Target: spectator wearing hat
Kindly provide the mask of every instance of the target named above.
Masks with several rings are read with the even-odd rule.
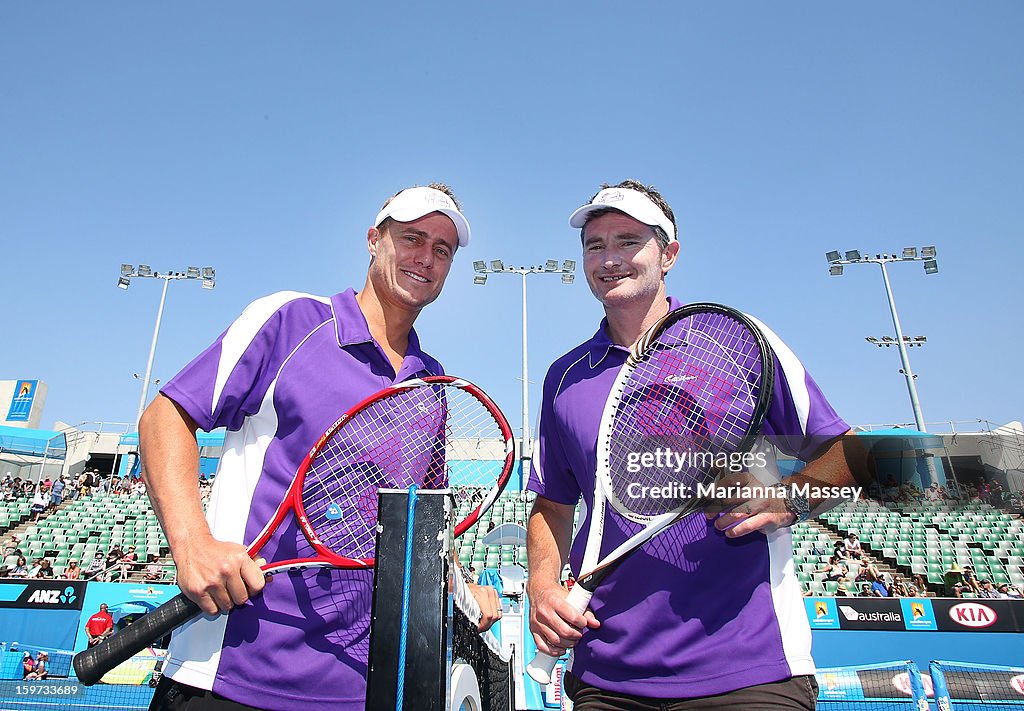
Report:
[[[980,594],[981,589],[981,585],[972,566],[966,564],[963,568],[964,585],[976,594]]]
[[[838,597],[846,597],[850,596],[849,590],[845,582],[839,582],[836,589],[835,596]]]
[[[980,589],[978,593],[978,598],[983,598],[994,599],[1002,597],[994,587],[992,582],[989,578],[985,578],[980,581]]]

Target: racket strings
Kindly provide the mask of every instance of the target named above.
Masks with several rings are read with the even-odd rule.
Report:
[[[494,416],[476,396],[450,383],[432,383],[398,391],[374,402],[353,415],[324,442],[310,464],[303,483],[302,502],[310,526],[325,547],[345,557],[361,559],[373,558],[379,488],[407,488],[413,484],[426,489],[447,488],[454,469],[458,479],[485,485],[495,483],[504,465],[504,447],[497,462],[495,440],[505,442]]]
[[[759,342],[742,323],[724,314],[699,312],[671,324],[642,352],[617,401],[609,434],[609,478],[616,507],[647,518],[692,504],[699,485],[710,481],[721,471],[723,463],[744,445],[756,412],[761,380],[761,350]]]

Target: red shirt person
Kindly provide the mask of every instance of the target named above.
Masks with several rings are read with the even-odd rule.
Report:
[[[91,616],[87,622],[85,628],[89,639],[88,644],[90,647],[95,645],[110,635],[113,631],[113,619],[108,611],[108,607],[106,603],[102,603],[98,612]]]

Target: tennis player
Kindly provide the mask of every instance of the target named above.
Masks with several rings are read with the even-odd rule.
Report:
[[[615,186],[606,186],[570,217],[570,226],[581,229],[585,278],[606,314],[594,337],[555,361],[544,380],[538,447],[528,486],[538,495],[528,523],[530,625],[538,650],[555,656],[573,647],[565,686],[577,709],[689,709],[814,708],[816,696],[810,632],[791,558],[791,537],[787,527],[827,501],[772,498],[731,499],[705,514],[694,514],[647,543],[599,586],[584,616],[569,606],[558,576],[567,559],[578,576],[592,510],[599,420],[612,383],[630,348],[648,328],[682,303],[666,294],[665,278],[681,253],[673,212],[657,190],[630,179]],[[807,482],[854,483],[842,441],[850,428],[834,411],[794,354],[772,332],[765,330],[776,359],[774,396],[762,431],[779,449],[809,462],[799,479]],[[768,471],[779,481],[769,447],[760,447]],[[610,510],[606,515],[605,542],[611,527],[623,525]],[[584,508],[573,540],[574,511],[582,496]]]
[[[423,308],[438,298],[457,251],[470,242],[470,226],[447,185],[403,189],[384,204],[366,235],[371,260],[363,289],[324,297],[294,292],[277,293],[255,301],[214,343],[161,389],[139,423],[144,477],[177,566],[179,587],[208,614],[175,631],[152,709],[315,708],[361,711],[364,707],[373,571],[310,570],[278,577],[264,589],[264,575],[242,545],[253,540],[274,513],[306,452],[339,414],[388,385],[414,377],[442,374],[441,364],[423,351],[412,325]],[[197,484],[199,457],[195,432],[227,428],[222,457],[205,518]],[[269,552],[302,553],[309,545],[293,521],[269,545]],[[473,592],[485,614],[481,626],[489,626],[500,613],[494,589],[475,587]]]

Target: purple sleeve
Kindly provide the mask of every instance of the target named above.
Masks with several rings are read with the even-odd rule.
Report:
[[[239,429],[245,417],[257,413],[280,368],[291,352],[311,330],[317,321],[323,321],[322,305],[311,299],[284,299],[278,294],[254,302],[243,313],[215,342],[198,356],[161,389],[162,393],[182,407],[205,432],[222,426],[233,431]]]
[[[811,376],[795,358],[791,351],[782,355],[787,364],[784,368],[777,353],[775,357],[775,379],[773,395],[763,430],[768,438],[786,454],[808,461],[829,441],[849,431],[850,427],[834,410]]]
[[[559,420],[555,412],[554,401],[557,387],[552,368],[545,379],[540,416],[537,431],[537,444],[531,464],[531,470],[527,489],[554,502],[567,505],[576,505],[582,492],[567,460],[560,434]]]

